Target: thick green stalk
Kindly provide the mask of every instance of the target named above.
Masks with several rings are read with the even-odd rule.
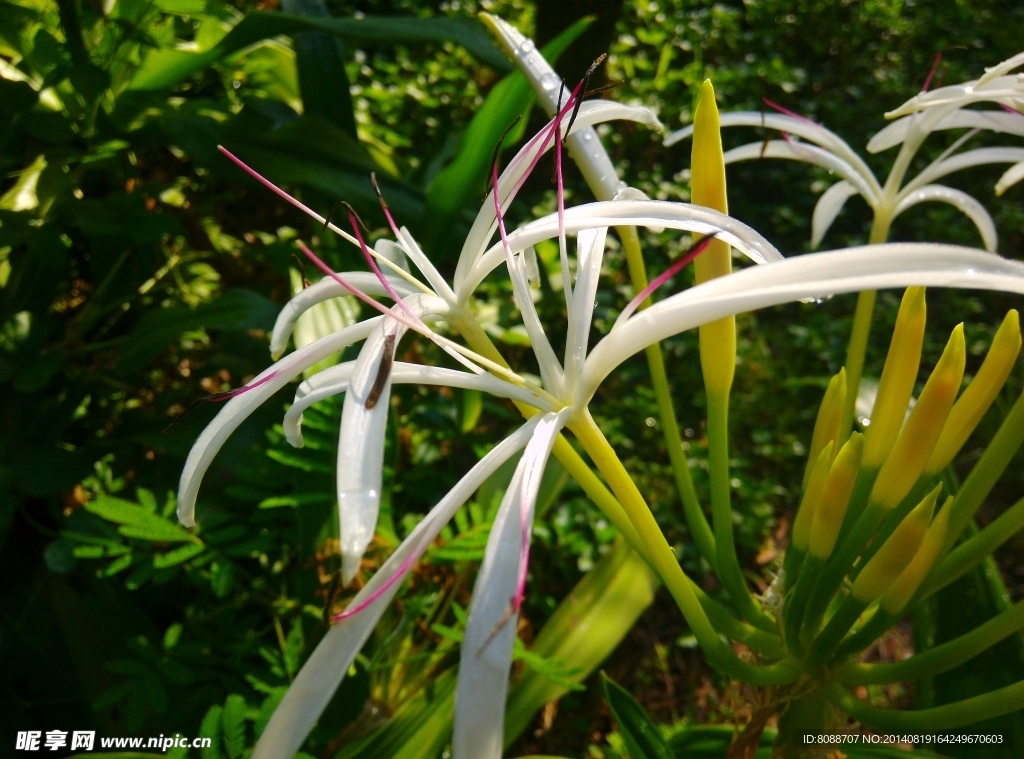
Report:
[[[701,555],[717,574],[715,539],[700,504],[692,481],[688,461],[684,451],[660,344],[656,343],[647,347],[645,351],[670,461],[686,519],[695,543]],[[616,227],[617,231],[623,243],[630,279],[635,292],[641,292],[648,283],[637,231],[635,227]],[[641,310],[649,307],[653,301],[649,296],[640,306]]]
[[[848,438],[853,428],[853,420],[860,384],[876,299],[876,291],[862,291],[858,296],[850,339],[848,344],[845,362],[847,385],[848,389],[840,425],[840,445]],[[876,211],[869,237],[869,244],[883,243],[887,238],[891,221],[889,217]]]
[[[712,665],[728,677],[756,685],[789,684],[797,678],[799,666],[795,660],[788,659],[766,666],[753,666],[742,660],[719,636],[700,603],[689,579],[683,571],[666,539],[641,494],[601,431],[587,413],[585,418],[574,418],[569,425],[609,485],[632,522],[641,541],[647,545],[656,571],[662,578]]]
[[[979,696],[933,708],[908,711],[898,711],[872,707],[860,701],[840,685],[832,684],[826,688],[827,697],[861,723],[874,730],[891,731],[909,731],[950,730],[1006,714],[1024,708],[1024,680]]]
[[[720,580],[740,613],[753,624],[767,630],[775,630],[775,624],[764,612],[749,592],[735,548],[729,467],[728,426],[728,394],[709,394],[707,399],[708,411],[707,427],[709,451],[709,469],[712,509],[712,522],[717,553],[716,557]]]
[[[820,667],[836,650],[844,637],[866,608],[866,604],[849,594],[843,601],[835,613],[829,620],[824,629],[814,641],[807,659],[809,666],[813,668]]]
[[[912,681],[941,674],[961,665],[1024,627],[1024,602],[1020,602],[971,631],[925,652],[895,663],[873,664],[856,663],[846,666],[840,674],[840,681],[849,686],[879,684],[903,681]]]

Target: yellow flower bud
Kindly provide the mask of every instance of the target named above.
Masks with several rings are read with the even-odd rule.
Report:
[[[806,551],[809,544],[810,534],[815,512],[820,502],[823,488],[831,466],[833,442],[829,441],[820,452],[810,472],[807,484],[804,489],[804,494],[793,525],[790,544],[801,551]]]
[[[886,508],[893,508],[908,494],[920,475],[934,448],[949,415],[962,381],[966,354],[962,323],[953,330],[944,351],[921,393],[907,422],[901,431],[878,475],[869,500]]]
[[[895,616],[904,610],[932,568],[943,546],[947,532],[950,511],[953,498],[950,496],[927,530],[920,548],[909,564],[890,587],[882,596],[881,607],[888,615]]]
[[[953,406],[937,443],[925,467],[925,474],[934,475],[947,466],[965,443],[1002,388],[1017,359],[1022,344],[1018,312],[1012,309],[1007,314],[1002,324],[994,337],[986,358],[972,381]]]
[[[819,454],[830,441],[834,442],[833,450],[837,453],[841,418],[847,391],[845,367],[840,372],[831,378],[818,411],[811,442],[807,465],[802,486],[806,490],[809,477]]]
[[[815,511],[811,530],[809,550],[811,554],[821,559],[828,558],[833,551],[859,471],[864,445],[864,435],[854,432],[843,446],[832,465],[824,484],[819,507]]]
[[[721,141],[719,116],[713,87],[710,80],[705,80],[694,116],[694,128],[691,159],[691,202],[728,214],[724,156]],[[705,382],[709,394],[724,396],[730,392],[734,374],[736,358],[736,330],[734,317],[727,317],[701,326],[699,330],[701,363]],[[731,272],[731,256],[729,244],[716,239],[694,261],[696,282],[699,284]]]
[[[926,318],[925,291],[923,287],[909,287],[906,291],[902,300],[871,416],[870,424],[865,434],[865,446],[863,466],[868,469],[875,469],[881,466],[892,447],[902,425],[918,372]],[[857,392],[857,388],[852,388],[850,392]]]
[[[906,568],[919,550],[930,521],[935,503],[942,486],[938,484],[897,527],[881,547],[869,561],[853,583],[852,595],[855,599],[865,604],[870,603],[884,594]]]

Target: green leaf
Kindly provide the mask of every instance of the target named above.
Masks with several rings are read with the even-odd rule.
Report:
[[[102,496],[87,503],[85,509],[100,516],[109,521],[121,524],[117,531],[124,536],[164,542],[200,542],[197,538],[175,522],[157,515],[142,506],[111,496]]]
[[[482,411],[483,405],[481,392],[478,390],[468,389],[463,391],[462,421],[461,426],[462,433],[468,433],[474,429],[478,421]]]
[[[131,89],[154,90],[165,89],[229,55],[266,39],[311,30],[323,30],[353,43],[386,46],[401,44],[451,41],[461,45],[493,68],[506,71],[512,67],[494,44],[482,24],[467,18],[432,18],[367,16],[360,19],[327,17],[319,18],[253,11],[249,13],[219,42],[209,50],[197,53],[171,49],[163,49],[152,52],[145,59],[130,84]]]
[[[178,565],[198,555],[207,549],[203,544],[188,544],[165,553],[158,553],[153,560],[153,565],[155,569],[160,569]]]
[[[283,658],[286,669],[290,677],[294,677],[298,671],[302,661],[302,657],[305,649],[305,640],[302,625],[302,621],[300,616],[296,616],[293,620],[285,642],[286,643],[283,653]]]
[[[602,679],[606,700],[618,725],[631,759],[672,759],[672,754],[658,727],[631,694],[602,673]]]
[[[239,759],[245,747],[245,715],[247,707],[243,696],[236,694],[232,694],[227,697],[221,717],[224,746],[230,759]]]
[[[221,759],[220,740],[223,708],[215,704],[208,709],[200,725],[199,737],[211,738],[210,746],[202,748],[202,759]]]
[[[510,145],[522,135],[534,97],[529,84],[520,72],[514,70],[495,85],[470,123],[462,140],[459,152],[453,161],[433,179],[427,190],[428,211],[441,214],[443,219],[451,219],[472,199],[478,199],[483,192],[494,149],[502,135],[517,116],[524,116],[518,136],[510,135],[505,145]],[[591,23],[591,19],[582,19],[571,26],[542,48],[541,52],[548,61],[554,62],[569,45],[582,34]]]

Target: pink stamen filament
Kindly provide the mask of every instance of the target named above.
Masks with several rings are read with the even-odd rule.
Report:
[[[705,250],[717,236],[717,232],[703,238],[691,246],[689,250],[660,275],[653,280],[629,302],[619,317],[618,321],[624,321],[629,318],[646,299],[666,282]]]
[[[272,371],[264,377],[241,387],[231,390],[211,395],[206,399],[212,402],[223,402],[254,389],[272,380],[276,375],[278,371]]]
[[[414,321],[380,303],[373,298],[345,280],[335,272],[301,241],[297,241],[297,245],[304,255],[328,276],[332,278],[353,295],[384,315],[401,323],[413,330],[430,338],[434,335],[429,328],[419,319]]]
[[[364,610],[389,589],[393,585],[404,577],[412,567],[418,557],[414,552],[413,554],[403,561],[393,574],[380,587],[364,600],[331,617],[332,622],[338,622],[353,616]]]
[[[764,103],[773,109],[783,114],[807,123],[818,126],[816,122],[793,111],[771,101],[766,98],[762,98]]]
[[[1024,116],[1022,112],[1017,110],[1014,108],[1002,103],[998,103],[999,107],[1006,112],[1019,116]]]
[[[367,262],[385,290],[396,304],[400,308],[414,321],[422,323],[421,319],[407,306],[381,271],[369,250],[360,232],[358,221],[354,213],[349,209],[349,220],[359,244],[361,250]]]
[[[943,55],[941,52],[936,54],[931,68],[922,86],[921,93],[927,92],[940,64]]]

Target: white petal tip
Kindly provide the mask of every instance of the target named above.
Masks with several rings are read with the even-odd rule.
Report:
[[[343,554],[342,558],[341,579],[343,587],[347,587],[352,581],[358,573],[361,566],[362,555]]]

